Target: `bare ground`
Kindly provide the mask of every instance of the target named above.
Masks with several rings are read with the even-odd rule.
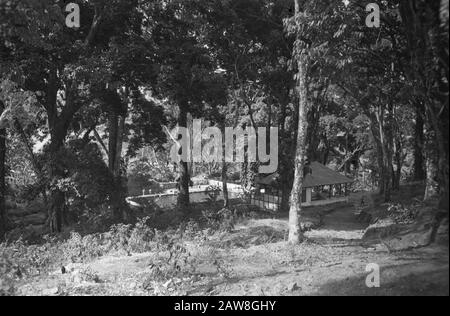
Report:
[[[51,275],[39,277],[22,285],[20,289],[23,295],[205,295],[258,296],[279,295],[449,295],[449,262],[448,243],[393,252],[384,242],[367,242],[362,239],[367,223],[361,222],[355,214],[355,207],[349,205],[319,210],[311,209],[306,211],[305,218],[312,229],[307,233],[305,242],[297,246],[291,246],[284,242],[287,230],[287,219],[282,217],[270,219],[248,220],[239,223],[231,233],[215,235],[202,245],[192,242],[187,246],[195,260],[195,267],[190,273],[158,283],[148,280],[156,254],[149,253],[119,257],[106,257],[86,265],[72,266],[70,272],[64,275],[57,271]],[[381,271],[381,288],[367,288],[366,283],[366,266],[372,263],[379,264]],[[367,202],[371,208],[374,202],[367,196]],[[358,203],[360,196],[354,196],[354,203]],[[84,277],[80,277],[80,271],[84,271]]]

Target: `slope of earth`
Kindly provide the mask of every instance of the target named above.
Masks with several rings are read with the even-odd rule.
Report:
[[[449,261],[448,244],[437,244],[394,251],[385,243],[379,240],[363,240],[368,223],[361,221],[353,205],[341,205],[316,214],[314,210],[307,210],[308,218],[315,218],[313,228],[306,233],[305,242],[297,246],[291,246],[285,242],[288,226],[285,218],[254,219],[242,221],[236,225],[233,231],[225,233],[217,233],[204,240],[184,242],[189,255],[181,260],[186,265],[181,273],[165,273],[155,274],[157,262],[172,262],[172,254],[154,252],[120,257],[106,257],[88,264],[67,266],[68,273],[63,275],[60,271],[28,281],[20,286],[19,293],[25,295],[229,295],[233,296],[266,295],[449,295]],[[365,271],[370,263],[380,266],[380,288],[370,288],[366,287],[366,279],[371,271]],[[367,199],[373,212],[379,211],[368,195]],[[354,197],[355,204],[360,197]],[[177,265],[172,272],[178,270]]]

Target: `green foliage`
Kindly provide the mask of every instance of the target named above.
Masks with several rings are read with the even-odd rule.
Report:
[[[216,230],[224,232],[229,232],[233,230],[236,219],[232,211],[227,209],[223,209],[219,211],[206,210],[202,212],[203,219],[207,221],[207,226],[214,231]]]
[[[167,142],[167,138],[163,131],[162,126],[166,125],[167,121],[166,116],[165,118],[163,107],[145,99],[144,95],[139,95],[133,99],[133,105],[130,112],[130,118],[133,123],[129,127],[133,132],[129,140],[129,145],[127,155],[132,157],[136,156],[137,152],[144,147],[150,147],[155,148],[156,152],[160,152],[164,149],[163,145]]]
[[[10,189],[8,193],[13,199],[17,198],[20,200],[28,200],[32,197],[36,197],[38,189],[37,187],[38,179],[36,173],[31,161],[28,157],[28,153],[23,143],[16,134],[9,134],[7,146],[8,146],[7,165],[9,170],[7,180]]]
[[[157,257],[152,264],[151,268],[151,272],[144,284],[151,282],[160,282],[170,280],[177,277],[186,277],[187,275],[195,270],[195,263],[194,259],[185,245],[179,238],[175,240],[171,240],[164,249],[159,251]]]
[[[155,245],[154,241],[155,235],[155,231],[146,224],[146,218],[139,221],[134,225],[126,225],[122,224],[114,225],[107,232],[100,234],[95,234],[87,235],[83,237],[77,233],[72,233],[71,236],[64,245],[64,257],[66,261],[76,263],[81,262],[85,262],[110,254],[119,254],[140,253],[152,250]]]
[[[387,209],[389,218],[393,219],[396,223],[407,224],[413,223],[414,221],[417,217],[419,213],[417,206],[413,205],[407,206],[407,207],[400,204],[390,204]],[[419,206],[423,208],[423,205]]]
[[[105,162],[109,146],[100,147],[100,143],[114,142],[113,131],[106,125],[114,114],[126,120],[122,144],[127,151],[124,157],[114,157],[124,169],[127,162],[129,180],[149,190],[158,181],[172,181],[177,178],[168,162],[168,145],[162,127],[184,123],[179,114],[208,118],[213,125],[239,127],[278,126],[282,134],[279,171],[287,191],[293,176],[292,156],[295,151],[298,103],[295,85],[298,62],[306,62],[307,68],[308,138],[308,158],[332,164],[339,170],[357,177],[360,170],[371,171],[371,180],[391,186],[395,179],[409,179],[415,155],[426,153],[439,167],[438,177],[445,193],[448,188],[448,118],[448,53],[446,49],[448,38],[448,1],[434,2],[411,0],[412,6],[397,1],[380,3],[383,14],[383,27],[377,30],[367,28],[363,23],[367,13],[362,5],[353,1],[310,0],[300,1],[300,13],[293,16],[294,0],[212,0],[159,1],[114,0],[79,1],[83,13],[80,30],[66,29],[61,11],[67,1],[38,1],[0,0],[0,101],[5,107],[0,119],[0,127],[8,127],[8,166],[11,197],[32,200],[59,192],[64,192],[66,220],[84,227],[89,221],[100,227],[105,221],[108,206],[117,191],[125,191],[119,182],[116,189],[111,169]],[[114,245],[99,253],[115,249],[139,250],[147,247],[132,238],[152,239],[138,234],[134,238],[131,226],[117,226],[108,238]],[[245,162],[241,167],[242,185],[250,190],[258,174],[258,164]],[[427,147],[413,148],[418,117],[424,117]],[[230,227],[227,216],[220,214],[205,214],[205,221],[215,229],[223,225]],[[102,242],[77,240],[73,237],[74,254],[92,244],[94,249],[104,247]],[[145,146],[154,149],[151,157],[138,157],[138,152]],[[216,203],[219,192],[214,188],[209,200]],[[86,258],[98,255],[96,251],[87,249]],[[218,163],[208,169],[215,172],[222,166]],[[21,134],[14,123],[20,123],[24,129]],[[197,170],[207,170],[203,164]],[[364,182],[358,188],[367,188]]]
[[[120,254],[139,253],[157,249],[158,244],[167,249],[171,248],[167,235],[157,232],[146,224],[147,219],[143,219],[134,225],[115,225],[105,233],[99,233],[82,236],[78,233],[72,232],[69,238],[64,241],[53,238],[47,238],[40,244],[31,245],[21,240],[0,244],[0,295],[14,292],[14,284],[23,278],[29,278],[56,270],[71,263],[86,263],[103,256]]]
[[[107,167],[103,160],[99,147],[95,144],[76,139],[68,142],[67,147],[59,152],[56,157],[45,150],[45,169],[47,176],[52,174],[49,168],[56,168],[60,170],[61,177],[55,178],[46,178],[47,184],[58,189],[65,193],[68,208],[67,211],[73,222],[77,222],[79,218],[87,213],[98,213],[106,203],[111,189],[111,176]]]
[[[0,80],[0,102],[5,105],[5,110],[1,113],[0,120],[0,127],[4,127],[7,125],[14,127],[15,122],[17,121],[25,127],[34,124],[37,120],[36,116],[38,112],[37,106],[38,102],[36,96],[29,91],[22,90],[15,82],[10,79],[5,78],[1,75]]]
[[[62,261],[63,256],[63,252],[60,241],[48,238],[40,245],[30,245],[21,240],[18,240],[8,244],[4,243],[0,244],[0,296],[14,294],[15,290],[14,285],[24,278],[39,275],[48,272],[52,269],[56,268]]]

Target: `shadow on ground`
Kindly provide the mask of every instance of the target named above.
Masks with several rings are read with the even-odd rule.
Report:
[[[439,266],[435,264],[433,266],[409,264],[398,266],[381,267],[380,277],[381,281],[380,288],[367,288],[366,283],[367,275],[360,275],[342,280],[332,281],[323,285],[314,295],[329,296],[449,296],[449,274],[448,265]]]

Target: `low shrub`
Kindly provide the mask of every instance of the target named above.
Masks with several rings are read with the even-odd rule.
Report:
[[[413,223],[414,221],[417,217],[419,213],[418,209],[412,205],[408,207],[406,207],[400,204],[390,204],[387,210],[390,218],[396,223],[400,223],[405,224]]]
[[[229,210],[224,209],[218,212],[205,211],[201,221],[191,220],[165,230],[159,230],[152,227],[150,218],[141,219],[135,224],[121,224],[113,225],[107,232],[84,235],[77,232],[72,232],[65,239],[53,237],[46,237],[41,244],[32,245],[22,239],[12,242],[0,244],[0,295],[13,295],[15,291],[14,285],[22,279],[37,276],[41,274],[59,270],[63,273],[70,270],[68,266],[72,264],[83,264],[108,255],[130,255],[136,253],[153,252],[155,258],[152,262],[146,284],[154,284],[151,282],[165,282],[169,280],[182,279],[188,276],[193,276],[200,257],[204,259],[202,254],[197,253],[198,248],[206,242],[211,234],[232,230],[235,219],[233,213]],[[221,264],[214,263],[223,275],[228,275]],[[86,278],[94,282],[99,282],[95,276],[91,278],[88,270]],[[204,230],[206,224],[208,228]]]
[[[236,218],[235,214],[231,211],[227,209],[223,209],[219,211],[207,210],[202,212],[202,218],[207,222],[207,226],[214,231],[228,232],[232,231],[236,222]]]
[[[21,239],[8,244],[6,243],[0,244],[0,295],[12,295],[15,290],[14,286],[16,282],[24,278],[36,276],[49,271],[61,264],[63,257],[61,243],[57,239],[46,238],[44,243],[40,245],[30,245]]]

